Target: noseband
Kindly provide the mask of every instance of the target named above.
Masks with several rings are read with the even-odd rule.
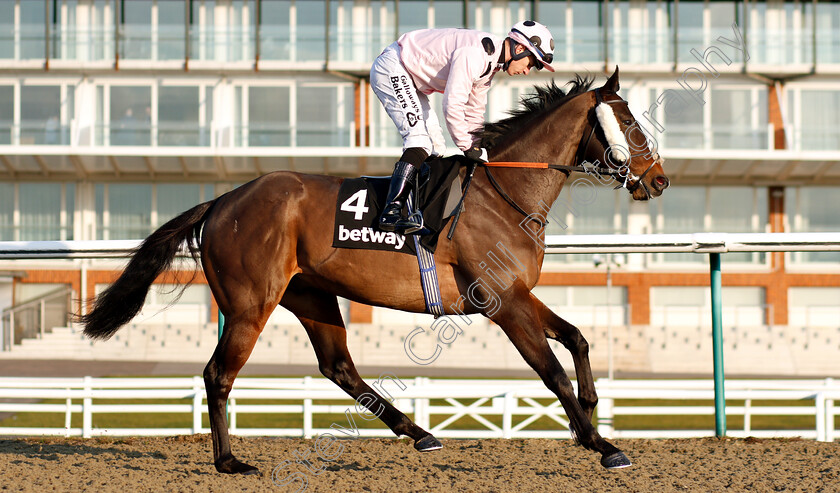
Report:
[[[662,161],[657,152],[652,163],[640,176],[636,177],[630,170],[628,165],[624,177],[624,181],[615,189],[625,188],[632,193],[641,186],[649,200],[653,197],[643,179],[654,166]],[[595,120],[583,146],[579,146],[575,159],[574,166],[579,168],[585,160],[583,157],[587,152],[596,130],[601,124],[596,114]],[[596,100],[596,104],[590,111],[589,116],[600,103],[614,104],[628,103],[621,98],[613,100],[605,100],[601,93],[601,87],[594,90]],[[618,180],[621,176],[621,172],[606,164],[606,169],[601,167],[596,167],[595,171],[608,171],[604,173],[612,176]],[[635,156],[631,154],[628,158],[628,161]],[[629,181],[632,177],[635,181],[633,182]]]

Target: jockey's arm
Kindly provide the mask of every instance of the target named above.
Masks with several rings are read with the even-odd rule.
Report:
[[[486,68],[484,63],[485,57],[483,47],[471,47],[458,48],[452,56],[449,75],[443,97],[443,110],[447,128],[456,146],[463,151],[471,148],[473,144],[473,136],[469,133],[476,128],[476,112],[480,110],[481,120],[483,122],[484,105],[486,104],[486,88],[478,108],[475,92],[474,83]]]

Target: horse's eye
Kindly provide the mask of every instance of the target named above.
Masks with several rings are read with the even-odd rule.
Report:
[[[628,126],[630,126],[632,124],[632,120],[626,119],[628,120],[623,120],[623,124],[624,124]]]

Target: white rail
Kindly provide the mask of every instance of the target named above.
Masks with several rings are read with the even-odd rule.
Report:
[[[739,252],[802,251],[840,251],[840,232],[834,233],[715,233],[631,235],[627,234],[605,235],[549,235],[545,237],[546,253],[714,253]],[[92,241],[32,241],[0,242],[0,259],[27,259],[40,258],[45,259],[68,258],[125,258],[129,252],[140,244],[141,240]]]
[[[154,436],[209,433],[201,424],[207,408],[203,380],[199,377],[171,378],[85,378],[4,378],[0,388],[0,399],[18,401],[0,403],[0,412],[58,413],[64,416],[64,427],[0,427],[0,435],[129,436]],[[413,414],[416,424],[443,438],[570,438],[567,419],[555,396],[538,380],[435,380],[420,377],[404,382],[384,379],[384,396],[391,395],[396,406],[407,414]],[[243,436],[287,436],[310,437],[325,433],[341,436],[341,430],[369,422],[359,416],[355,403],[331,382],[322,378],[305,377],[300,379],[271,379],[239,378],[232,392],[229,409],[231,433]],[[725,409],[728,416],[743,416],[744,427],[730,431],[730,436],[783,437],[797,436],[822,441],[833,441],[836,437],[834,423],[840,409],[835,403],[840,397],[840,383],[827,380],[730,380],[726,382],[726,398],[734,402]],[[669,438],[710,436],[712,429],[711,419],[707,428],[634,430],[615,427],[615,418],[622,416],[711,416],[715,414],[713,382],[708,380],[599,380],[595,383],[601,401],[597,408],[598,428],[602,436],[616,438]],[[104,413],[182,414],[192,426],[161,428],[121,428],[96,426],[93,418]],[[242,413],[287,415],[302,419],[301,427],[245,428],[236,424]],[[813,420],[813,427],[797,429],[762,429],[752,425],[753,417],[769,415],[784,416],[807,416]],[[377,428],[359,428],[359,437],[389,437],[393,434],[376,421]],[[461,417],[469,417],[481,424],[480,428],[458,426]],[[695,400],[703,403],[689,405],[657,404],[669,400]],[[654,401],[643,406],[629,404],[628,399]],[[131,399],[139,403],[114,404],[112,399]],[[318,425],[334,420],[339,427],[315,426],[318,415]],[[535,421],[544,416],[552,423],[534,426]],[[34,399],[60,400],[60,403],[26,402]],[[81,426],[73,426],[73,416],[81,416]],[[163,399],[183,401],[176,403],[155,402]]]

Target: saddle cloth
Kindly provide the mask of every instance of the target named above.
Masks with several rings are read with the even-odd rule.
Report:
[[[343,180],[338,194],[335,217],[333,247],[342,248],[395,251],[416,256],[415,241],[406,241],[406,237],[393,232],[384,232],[378,229],[378,219],[385,204],[391,177],[361,177]],[[448,219],[454,212],[461,195],[461,189],[459,176],[460,164],[457,157],[450,157],[424,163],[418,176],[420,209],[423,213],[425,227],[432,232],[419,238],[419,244],[434,254],[440,232],[444,227]]]

